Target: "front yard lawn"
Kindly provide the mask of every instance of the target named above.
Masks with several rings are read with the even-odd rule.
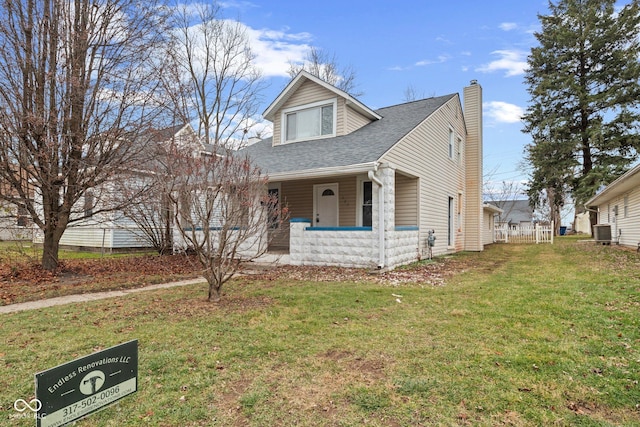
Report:
[[[120,298],[0,315],[3,337],[0,347],[0,425],[31,426],[34,420],[14,417],[13,401],[33,398],[33,373],[131,339],[139,339],[139,389],[136,394],[80,422],[77,426],[349,426],[492,425],[640,426],[640,257],[636,252],[577,242],[576,238],[561,238],[553,245],[494,245],[481,253],[466,253],[399,270],[385,279],[359,274],[323,274],[322,270],[285,270],[238,278],[227,284],[221,305],[207,304],[205,284],[134,294]],[[430,265],[451,265],[453,269],[434,269],[430,275],[410,273],[423,271]]]

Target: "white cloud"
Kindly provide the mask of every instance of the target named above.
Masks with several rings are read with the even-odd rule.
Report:
[[[442,54],[437,57],[437,59],[433,60],[422,60],[415,63],[416,66],[425,66],[433,64],[443,63],[451,59],[451,56],[447,54]]]
[[[525,112],[523,108],[516,105],[500,101],[491,101],[483,103],[483,110],[487,116],[497,122],[504,123],[516,123],[520,121]]]
[[[504,31],[510,31],[514,30],[518,28],[518,26],[516,23],[508,22],[504,22],[499,25],[499,28],[503,30]]]
[[[505,70],[506,72],[505,76],[510,77],[524,74],[527,67],[526,56],[525,52],[516,50],[499,50],[492,52],[492,55],[498,55],[499,59],[495,60],[476,69],[476,71],[487,73],[489,73],[501,70]]]
[[[305,32],[299,33],[289,33],[287,28],[281,30],[261,29],[254,29],[247,26],[247,35],[249,36],[252,52],[256,55],[255,62],[256,66],[262,71],[264,77],[288,77],[289,62],[300,63],[304,60],[311,46],[310,43],[312,39],[311,34]]]

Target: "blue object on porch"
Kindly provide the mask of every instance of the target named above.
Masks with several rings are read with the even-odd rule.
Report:
[[[304,222],[311,223],[311,220],[307,218],[294,217],[296,218],[290,218],[290,223],[300,223]]]
[[[360,227],[352,226],[336,227],[324,226],[319,226],[321,227],[315,226],[317,227],[306,227],[305,230],[308,231],[373,231],[371,226]]]

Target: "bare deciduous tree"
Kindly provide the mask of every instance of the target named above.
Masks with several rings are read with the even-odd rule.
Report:
[[[412,85],[408,85],[405,89],[403,93],[403,99],[405,102],[409,102],[416,101],[416,100],[426,98],[425,92],[423,91],[419,93],[416,88]]]
[[[158,73],[150,68],[146,62],[164,32],[161,9],[151,2],[138,2],[134,0],[106,0],[98,2],[85,0],[33,0],[19,1],[1,0],[0,5],[0,93],[0,179],[14,191],[1,197],[27,212],[44,235],[43,268],[50,270],[57,268],[60,238],[69,224],[85,217],[82,210],[74,212],[76,204],[89,190],[107,182],[116,174],[130,169],[143,141],[141,137],[156,113],[153,95]],[[30,196],[26,182],[33,186],[40,199],[39,204]],[[103,204],[101,209],[117,208]]]
[[[154,160],[145,165],[146,179],[150,186],[143,199],[125,209],[125,215],[138,226],[143,238],[161,253],[172,249],[173,206],[167,203],[173,190],[172,185],[175,174],[184,172],[176,169],[173,157],[176,149],[191,149],[193,155],[199,156],[203,150],[223,152],[241,147],[250,136],[253,120],[260,103],[260,92],[263,87],[261,75],[254,65],[248,37],[241,23],[223,19],[219,5],[214,2],[209,4],[198,3],[194,4],[177,3],[172,9],[168,42],[161,54],[154,57],[162,69],[162,98],[166,110],[174,122],[182,124],[195,123],[197,135],[189,135],[190,141],[156,141]],[[136,191],[130,188],[124,193]]]
[[[173,153],[175,174],[174,190],[171,194],[176,214],[175,221],[177,233],[175,237],[177,247],[195,253],[203,274],[209,284],[208,301],[219,302],[223,284],[229,280],[238,269],[241,262],[254,259],[264,254],[268,248],[269,228],[280,226],[286,218],[286,209],[279,207],[277,199],[266,192],[267,180],[248,158],[237,155],[215,155],[194,156],[191,151]]]
[[[177,115],[176,121],[187,123],[197,119],[197,133],[205,144],[229,148],[237,148],[244,144],[250,132],[261,101],[261,92],[264,87],[261,72],[256,68],[245,27],[240,22],[224,19],[216,2],[209,4],[176,5],[172,20],[172,30],[166,58],[166,71],[163,75],[164,85],[170,109]]]
[[[335,55],[322,50],[312,46],[302,64],[290,62],[288,73],[292,79],[303,70],[313,75],[347,93],[354,97],[363,96],[362,92],[357,91],[356,74],[351,66],[340,68],[338,61]]]
[[[496,173],[496,169],[487,173],[483,178],[483,191],[485,201],[494,205],[503,210],[498,216],[498,222],[504,222],[509,218],[514,207],[513,201],[518,200],[523,200],[526,195],[521,183],[516,181],[498,181],[493,179]]]
[[[175,208],[171,202],[171,194],[175,189],[176,178],[184,171],[179,169],[181,162],[176,162],[175,153],[183,155],[188,152],[196,156],[200,155],[204,150],[201,140],[195,134],[191,126],[187,125],[179,125],[166,128],[150,131],[150,143],[147,148],[146,161],[140,165],[137,175],[134,179],[127,179],[120,181],[116,194],[121,198],[120,204],[124,206],[121,212],[123,216],[120,222],[126,226],[133,224],[135,229],[134,234],[156,250],[160,255],[173,252],[173,229]]]

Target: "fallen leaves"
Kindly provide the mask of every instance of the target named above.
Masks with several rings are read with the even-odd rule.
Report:
[[[195,261],[183,255],[136,255],[113,258],[107,258],[72,260],[64,260],[56,271],[51,272],[44,270],[35,262],[12,263],[0,262],[0,306],[15,303],[65,295],[112,290],[130,289],[156,283],[162,283],[201,276]],[[286,265],[252,271],[250,264],[245,267],[246,280],[276,281],[281,280],[328,282],[372,282],[394,287],[405,284],[416,284],[423,287],[443,286],[446,278],[470,267],[470,261],[463,259],[444,257],[444,258],[384,272],[353,268],[305,266],[292,266]],[[396,303],[402,303],[402,296],[393,296]]]
[[[0,263],[0,305],[72,294],[139,287],[149,284],[179,280],[200,276],[191,259],[182,255],[136,255],[114,258],[64,260],[55,271],[44,270],[37,262]]]

